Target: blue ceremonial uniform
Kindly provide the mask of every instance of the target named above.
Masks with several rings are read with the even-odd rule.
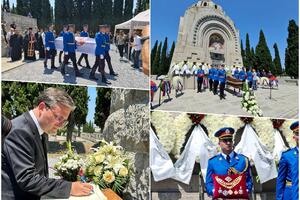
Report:
[[[239,79],[239,72],[240,71],[236,70],[234,72],[234,77],[235,79]]]
[[[202,69],[198,69],[197,72],[197,80],[203,79],[204,74],[204,70]]]
[[[71,32],[65,32],[67,33],[63,34],[63,50],[64,52],[68,52],[75,53],[75,51],[77,47],[75,38],[73,33]]]
[[[239,73],[239,79],[242,81],[244,81],[246,77],[245,71],[241,70]]]
[[[75,37],[73,33],[71,32],[67,32],[63,34],[63,51],[66,52],[64,56],[64,60],[63,65],[61,69],[62,76],[63,75],[65,75],[65,65],[69,64],[68,63],[68,60],[71,59],[72,61],[76,76],[82,76],[82,73],[79,72],[79,70],[77,66],[76,59],[76,49],[77,47]]]
[[[246,174],[246,186],[249,194],[252,190],[253,185],[251,177],[249,161],[247,157],[241,154],[237,154],[236,152],[233,152],[233,155],[230,160],[230,163],[227,162],[226,158],[224,158],[222,154],[219,154],[215,156],[208,161],[208,165],[206,177],[206,190],[208,194],[208,195],[212,196],[213,194],[213,190],[214,188],[212,175],[214,174],[221,175],[226,175],[228,174],[228,170],[232,167],[239,172],[245,172]]]
[[[96,47],[95,52],[96,58],[95,63],[92,68],[89,78],[91,79],[98,80],[95,76],[95,73],[98,67],[100,68],[98,70],[101,74],[102,78],[102,82],[106,82],[105,71],[104,73],[105,64],[105,60],[104,62],[105,56],[105,50],[106,46],[105,42],[106,42],[105,34],[100,32],[99,32],[95,34]]]
[[[116,75],[118,74],[115,74],[115,73],[112,66],[111,62],[111,58],[109,54],[110,46],[110,38],[109,34],[105,33],[104,35],[105,39],[105,59],[108,65],[109,70],[110,74],[111,75],[117,76]]]
[[[95,39],[96,43],[95,55],[98,56],[103,55],[104,57],[106,45],[105,43],[106,41],[105,37],[105,34],[104,34],[100,32],[96,33]]]
[[[55,40],[53,32],[49,31],[47,33],[46,31],[45,38],[45,47],[48,48],[52,49],[56,49],[54,41]]]
[[[247,80],[249,81],[253,81],[253,75],[251,71],[248,71],[247,74]]]
[[[224,69],[220,69],[219,71],[218,69],[218,79],[221,83],[225,83],[226,81],[226,71]]]
[[[298,194],[299,188],[298,183],[299,171],[298,167],[299,161],[299,152],[298,147],[295,147],[283,153],[282,154],[279,164],[278,174],[276,188],[276,200],[297,200],[299,199]]]
[[[213,79],[214,68],[210,68],[209,71],[208,79],[209,77],[209,79]]]
[[[55,40],[53,32],[49,31],[45,33],[45,48],[46,48],[44,64],[44,68],[47,68],[47,64],[48,58],[51,58],[51,67],[52,69],[56,69],[55,64],[54,65],[55,61],[56,51]]]
[[[214,68],[212,76],[212,79],[215,80],[213,81],[218,80],[218,72],[219,70]]]
[[[60,37],[64,37],[63,36],[65,32],[63,31],[61,31],[59,35]]]
[[[89,37],[89,36],[88,32],[82,31],[80,33],[80,37]]]

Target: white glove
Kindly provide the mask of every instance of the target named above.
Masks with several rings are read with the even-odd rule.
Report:
[[[68,52],[64,52],[65,55],[68,55]]]
[[[104,59],[104,55],[101,54],[100,57],[100,59]]]
[[[47,47],[46,50],[49,51],[50,49],[50,47]]]

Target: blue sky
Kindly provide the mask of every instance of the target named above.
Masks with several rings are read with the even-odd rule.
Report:
[[[96,91],[96,87],[88,87],[89,102],[88,103],[88,114],[86,120],[87,122],[92,121],[94,121],[95,106],[97,93]]]
[[[274,53],[273,44],[276,42],[279,48],[281,61],[284,64],[285,50],[287,44],[286,39],[288,35],[288,23],[290,19],[294,19],[299,26],[298,11],[299,9],[298,0],[250,0],[246,1],[242,0],[214,0],[214,2],[222,7],[225,12],[234,22],[237,28],[240,32],[240,39],[242,39],[245,48],[246,33],[249,33],[250,39],[250,45],[255,48],[258,42],[260,29],[262,29],[267,40],[267,43],[273,57],[274,57]],[[180,16],[184,16],[185,10],[192,5],[198,2],[197,0],[151,0],[151,35],[152,47],[156,40],[163,41],[166,36],[168,37],[168,43],[170,47],[171,42],[176,41],[178,30]]]

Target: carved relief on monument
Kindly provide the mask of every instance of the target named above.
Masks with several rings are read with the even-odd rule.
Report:
[[[209,49],[218,50],[216,51],[223,49],[224,47],[224,40],[222,36],[218,34],[215,33],[211,35],[209,39]]]

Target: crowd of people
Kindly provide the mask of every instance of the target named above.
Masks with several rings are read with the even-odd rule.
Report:
[[[187,61],[185,61],[181,68],[178,63],[174,65],[171,71],[171,77],[178,76],[194,76],[197,81],[197,93],[200,93],[204,91],[209,88],[209,91],[213,92],[214,95],[219,95],[220,100],[226,99],[224,91],[228,78],[230,75],[234,81],[245,83],[246,82],[249,88],[253,90],[257,90],[259,84],[271,86],[275,85],[278,86],[278,82],[276,77],[270,72],[272,71],[266,72],[265,69],[256,71],[253,67],[242,67],[240,68],[235,66],[231,67],[231,70],[223,64],[218,65],[214,64],[210,65],[205,63],[201,63],[198,67],[195,61],[192,66],[193,67],[189,67]],[[237,93],[234,88],[234,94],[238,94]]]
[[[84,59],[86,64],[85,68],[90,69],[91,70],[89,78],[93,80],[98,80],[95,76],[96,71],[100,71],[102,83],[111,84],[106,78],[104,71],[106,60],[109,70],[109,74],[113,76],[119,76],[115,72],[111,63],[111,58],[109,52],[111,43],[113,40],[118,48],[120,57],[120,61],[126,61],[125,56],[133,63],[132,65],[135,69],[139,69],[141,65],[141,60],[140,58],[143,40],[141,36],[141,31],[135,30],[130,38],[121,30],[117,32],[116,36],[112,36],[109,25],[99,25],[99,31],[94,35],[96,44],[95,53],[96,60],[92,68],[89,63],[88,54],[83,52],[77,61],[76,56],[77,46],[82,45],[75,40],[75,36],[82,37],[90,37],[88,29],[88,25],[84,25],[81,32],[76,31],[74,24],[64,25],[60,34],[56,34],[53,24],[49,24],[45,31],[41,27],[35,34],[31,26],[25,31],[24,38],[15,24],[10,24],[10,31],[4,33],[5,38],[8,48],[8,55],[11,59],[12,62],[22,59],[22,53],[24,53],[24,60],[29,60],[34,61],[37,59],[36,55],[36,51],[38,51],[39,59],[44,59],[44,68],[48,68],[48,59],[51,59],[51,70],[58,70],[58,68],[55,64],[55,58],[57,54],[57,49],[55,44],[55,40],[58,36],[63,38],[63,50],[59,51],[58,56],[59,62],[61,66],[60,70],[63,77],[66,73],[66,66],[69,62],[69,58],[72,62],[76,77],[77,76],[83,76],[78,67],[78,66],[82,67],[82,60]]]

